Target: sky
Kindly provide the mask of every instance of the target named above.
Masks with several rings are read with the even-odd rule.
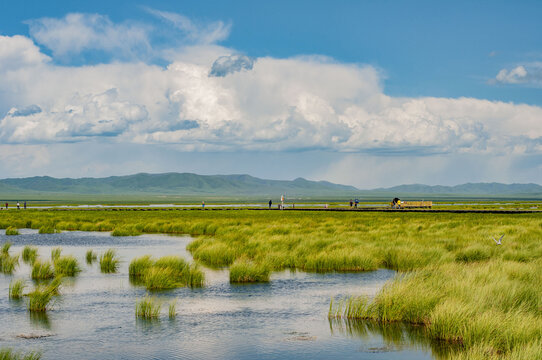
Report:
[[[451,185],[469,182],[542,183],[542,1],[235,1],[19,1],[0,0],[0,178],[46,175],[58,177],[98,177],[146,172],[194,172],[200,174],[247,174],[264,178],[325,180],[366,189],[412,183]]]

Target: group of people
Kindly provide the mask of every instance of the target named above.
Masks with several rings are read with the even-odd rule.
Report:
[[[359,200],[357,198],[354,200],[350,199],[349,206],[350,204],[350,208],[354,207],[357,208],[359,203]]]
[[[21,206],[19,201],[17,201],[16,205],[17,209],[20,209]],[[7,201],[5,204],[5,208],[7,211],[9,207],[9,203]],[[24,210],[25,209],[27,208],[27,204],[26,201],[24,201],[23,206]],[[0,206],[0,209],[2,209],[4,208]]]

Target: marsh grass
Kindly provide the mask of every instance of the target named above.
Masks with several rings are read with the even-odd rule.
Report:
[[[38,249],[35,247],[27,245],[23,248],[22,255],[22,260],[26,263],[32,265],[36,260],[38,256]]]
[[[58,233],[61,231],[57,229],[52,225],[48,224],[49,225],[44,225],[40,227],[38,233],[41,234],[51,234]]]
[[[142,234],[143,233],[136,228],[137,227],[131,226],[121,226],[123,227],[116,228],[112,231],[111,235],[114,236],[137,236]]]
[[[34,290],[26,295],[28,298],[28,302],[27,306],[29,311],[34,312],[45,312],[49,307],[49,305],[54,296],[58,295],[60,286],[62,281],[60,277],[57,277],[48,284],[39,284],[35,286]]]
[[[212,267],[222,267],[249,260],[254,264],[266,264],[271,270],[298,269],[309,271],[360,271],[381,268],[393,269],[401,273],[373,300],[360,308],[355,300],[351,305],[351,317],[364,312],[375,322],[386,324],[393,322],[421,324],[428,337],[438,342],[461,343],[460,356],[476,358],[503,359],[538,358],[540,343],[533,340],[540,337],[542,288],[536,285],[542,282],[538,274],[542,273],[542,214],[495,214],[393,213],[253,211],[248,210],[228,211],[84,211],[50,212],[30,210],[24,213],[4,212],[0,223],[1,227],[14,226],[18,228],[31,227],[35,229],[52,224],[57,228],[90,231],[111,231],[122,228],[134,229],[138,232],[199,235],[187,247],[196,261]],[[506,234],[502,246],[496,246],[491,238],[493,234]],[[532,349],[522,354],[521,349]],[[339,300],[332,305],[338,306]]]
[[[6,229],[5,235],[11,236],[12,235],[19,235],[19,231],[18,230],[16,227],[11,226]]]
[[[1,349],[0,350],[0,360],[38,360],[42,357],[41,353],[37,352],[27,352],[29,353],[16,352],[9,348],[3,348]]]
[[[26,286],[25,280],[21,279],[17,279],[19,280],[14,280],[10,282],[8,295],[10,299],[21,299],[23,295],[23,292]]]
[[[17,266],[19,265],[19,256],[17,255],[12,255],[14,256],[9,255],[9,252],[2,252],[0,255],[0,269],[2,273],[7,274],[12,274]]]
[[[77,259],[72,256],[59,256],[54,262],[54,269],[56,275],[63,276],[68,276],[72,277],[77,275],[81,270],[79,265]]]
[[[154,261],[150,255],[146,255],[141,257],[133,259],[130,263],[129,266],[129,276],[132,277],[140,277],[144,276],[148,269],[152,267],[154,265]]]
[[[91,250],[87,250],[86,255],[86,263],[90,265],[95,261],[97,260],[97,255],[90,249]]]
[[[51,251],[51,260],[54,262],[60,257],[62,252],[62,248],[58,247],[57,248],[53,248]]]
[[[10,242],[6,242],[2,245],[1,254],[5,255],[9,255],[9,251],[12,245]]]
[[[141,257],[133,259],[129,266],[129,273],[132,283],[145,285],[148,290],[160,290],[171,289],[185,286],[194,287],[200,287],[204,285],[204,273],[194,264],[191,265],[182,258],[177,256],[165,256],[154,260],[149,254]]]
[[[162,304],[156,298],[147,296],[146,297],[136,302],[135,313],[137,318],[148,319],[158,319],[160,316],[161,306]]]
[[[102,273],[114,273],[118,271],[118,267],[120,263],[120,260],[117,255],[114,249],[109,249],[104,253],[100,256],[99,261],[100,265],[100,269]]]
[[[37,260],[33,263],[31,273],[31,278],[35,280],[43,280],[50,279],[54,277],[54,272],[53,267],[51,263],[47,261],[42,262],[42,261]]]
[[[246,283],[265,282],[269,281],[270,270],[268,266],[264,264],[256,264],[250,261],[246,260],[240,260],[231,265],[229,270],[230,274],[229,278],[231,283]]]
[[[169,319],[174,319],[176,316],[176,308],[177,302],[175,301],[173,301],[169,303],[168,307],[168,311]]]

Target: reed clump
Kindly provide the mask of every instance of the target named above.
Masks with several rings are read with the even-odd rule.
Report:
[[[2,245],[1,254],[4,255],[9,255],[9,251],[12,245],[10,242],[6,242]]]
[[[11,236],[12,235],[19,235],[19,231],[18,230],[16,227],[11,226],[6,229],[5,235]]]
[[[87,264],[91,264],[95,261],[97,260],[97,254],[92,251],[94,250],[88,249],[86,253],[86,262]]]
[[[137,236],[142,234],[143,233],[136,228],[137,227],[131,226],[123,226],[114,229],[111,234],[113,236]]]
[[[61,255],[62,251],[62,248],[58,247],[57,248],[53,248],[51,251],[51,259],[53,262],[57,260]]]
[[[177,313],[176,312],[176,305],[177,305],[176,301],[171,301],[173,302],[169,303],[168,310],[169,319],[173,319],[175,318]]]
[[[11,247],[11,243],[5,242],[0,253],[0,271],[5,274],[12,274],[15,269],[19,264],[19,255],[14,255],[12,256],[8,253]]]
[[[54,271],[51,262],[45,261],[41,261],[37,260],[33,263],[31,273],[31,278],[34,280],[43,280],[50,279],[54,278]]]
[[[17,279],[19,280],[14,280],[10,283],[9,287],[9,291],[8,295],[10,299],[14,299],[14,300],[22,298],[24,289],[25,289],[26,285],[25,281],[22,279]]]
[[[41,353],[37,352],[27,352],[29,353],[16,352],[9,348],[3,348],[1,349],[0,350],[0,360],[38,360],[42,357]]]
[[[118,271],[118,267],[120,263],[120,259],[118,257],[115,250],[114,249],[110,249],[101,255],[99,259],[100,267],[101,272],[106,273],[114,273]]]
[[[248,260],[243,260],[236,261],[236,262],[230,266],[230,283],[246,283],[265,282],[269,282],[270,270],[268,266],[264,264],[256,264]]]
[[[60,230],[56,229],[53,225],[44,225],[40,227],[38,233],[41,234],[49,234],[60,233]]]
[[[148,319],[155,319],[159,318],[162,304],[155,298],[147,296],[146,297],[136,302],[135,313],[137,318]]]
[[[28,298],[28,302],[27,306],[29,311],[34,312],[45,312],[49,307],[49,305],[54,296],[58,295],[61,283],[61,279],[62,278],[58,277],[52,280],[49,284],[40,284],[35,286],[34,290],[26,295]]]
[[[201,287],[204,283],[204,273],[195,265],[191,265],[181,258],[177,256],[165,256],[154,260],[151,256],[148,255],[133,259],[129,266],[129,275],[134,280],[140,279],[148,290],[156,290],[171,289],[185,286],[194,287]]]
[[[54,262],[54,270],[56,275],[63,276],[68,276],[72,277],[77,275],[77,274],[82,271],[76,258],[72,256],[59,256]]]
[[[38,256],[38,249],[35,247],[27,245],[23,248],[22,255],[22,260],[26,263],[31,265],[35,262]]]

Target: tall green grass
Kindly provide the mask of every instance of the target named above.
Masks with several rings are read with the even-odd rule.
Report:
[[[90,265],[91,264],[95,261],[97,260],[97,255],[92,251],[94,250],[88,249],[86,253],[86,263]]]
[[[35,262],[38,256],[38,249],[35,247],[26,245],[23,249],[22,254],[22,258],[24,262],[31,265]]]
[[[136,302],[135,313],[137,318],[148,319],[156,319],[160,317],[161,304],[156,298],[148,296]]]
[[[0,351],[0,360],[38,360],[42,357],[41,353],[37,352],[30,352],[26,353],[16,352],[9,348],[1,348]]]
[[[35,280],[43,280],[50,279],[54,277],[54,272],[53,267],[51,263],[47,261],[42,262],[38,260],[37,260],[33,263],[31,273],[31,278]]]
[[[100,265],[100,269],[102,273],[114,273],[118,271],[119,263],[120,265],[120,260],[117,255],[115,251],[116,250],[110,249],[104,253],[100,256],[99,261]]]
[[[19,232],[17,228],[12,226],[11,226],[7,228],[5,234],[9,236],[14,235],[19,235]]]
[[[40,284],[36,285],[33,291],[27,294],[28,302],[27,306],[29,311],[34,312],[44,312],[50,307],[50,303],[54,296],[58,295],[59,290],[61,283],[61,277],[53,279],[49,284]]]
[[[26,285],[25,281],[22,279],[17,279],[19,280],[14,280],[10,283],[8,295],[10,299],[18,299],[22,298],[24,289],[25,289]]]
[[[1,254],[4,255],[9,255],[9,251],[12,245],[10,242],[6,242],[2,245]]]
[[[136,284],[138,279],[149,290],[158,290],[171,289],[184,286],[195,287],[200,287],[204,285],[204,273],[195,265],[191,265],[181,258],[176,256],[165,256],[155,260],[151,256],[147,255],[132,260],[129,266],[129,275]]]
[[[255,264],[249,261],[245,260],[236,261],[236,262],[230,266],[230,273],[229,277],[231,283],[240,283],[263,282],[268,282],[269,280],[270,270],[268,266],[264,264]]]
[[[72,256],[58,256],[54,261],[54,269],[56,275],[63,276],[70,276],[72,277],[77,275],[81,270],[77,259]]]
[[[38,233],[41,234],[51,234],[58,233],[61,231],[57,229],[52,225],[48,224],[47,224],[40,227]]]
[[[177,313],[176,310],[176,301],[173,301],[169,303],[168,310],[168,314],[170,319],[174,319],[175,318]]]
[[[4,252],[4,248],[0,254],[0,271],[5,274],[12,274],[17,266],[19,265],[19,256],[17,255],[13,255],[13,256],[9,254],[9,247],[12,245],[9,242],[4,245],[5,250]]]
[[[62,252],[62,248],[58,247],[57,248],[53,248],[51,251],[51,260],[54,262],[60,257]]]

